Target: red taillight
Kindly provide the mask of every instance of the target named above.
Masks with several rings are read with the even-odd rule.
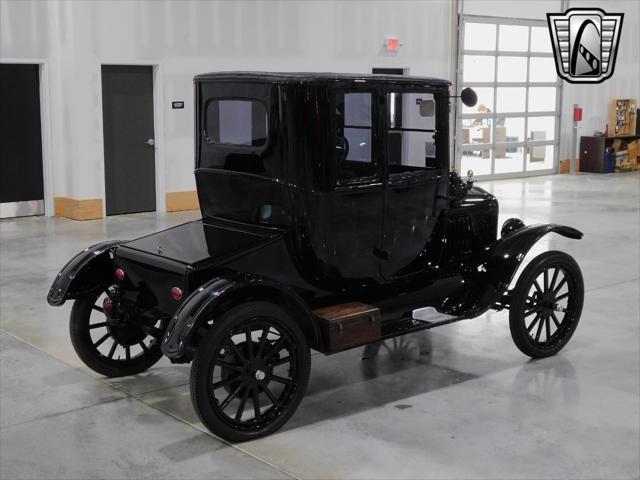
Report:
[[[171,290],[171,295],[175,301],[180,300],[182,297],[183,293],[181,289],[177,287],[173,287]]]
[[[125,275],[125,273],[123,269],[119,268],[117,268],[114,273],[115,279],[119,281],[121,281],[124,279]]]
[[[111,299],[107,297],[107,298],[104,299],[103,304],[103,313],[109,318],[112,310],[112,304]]]

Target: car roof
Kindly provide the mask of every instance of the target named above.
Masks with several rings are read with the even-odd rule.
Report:
[[[223,71],[221,72],[215,72],[199,74],[194,77],[194,82],[219,81],[246,81],[268,83],[325,83],[335,81],[356,81],[358,80],[368,82],[418,84],[426,84],[436,86],[447,86],[452,85],[450,81],[438,78],[383,74],[337,73],[309,72],[270,72],[248,71]]]

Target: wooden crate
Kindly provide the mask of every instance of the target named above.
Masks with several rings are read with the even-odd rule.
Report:
[[[381,317],[380,310],[376,307],[356,302],[336,305],[314,310],[314,314],[318,317],[320,328],[324,343],[328,353],[338,351],[372,342],[381,337]]]

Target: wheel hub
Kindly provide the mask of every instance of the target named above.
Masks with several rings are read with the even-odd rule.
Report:
[[[108,323],[107,328],[110,334],[120,345],[127,346],[135,345],[141,342],[146,338],[146,334],[140,327],[133,325],[113,325]]]
[[[135,345],[141,342],[146,338],[146,334],[140,326],[131,322],[128,315],[118,312],[116,306],[108,296],[103,302],[103,309],[107,322],[107,329],[109,333],[120,345],[127,346]]]
[[[541,306],[545,313],[549,314],[555,311],[556,299],[556,295],[552,292],[548,292],[543,295]]]
[[[556,296],[554,292],[550,292],[540,293],[540,292],[535,295],[538,310],[546,314],[550,314],[556,310]]]
[[[221,370],[221,376],[223,380],[234,378],[237,380],[223,387],[230,393],[238,386],[240,382],[250,385],[255,382],[264,382],[265,386],[271,382],[266,377],[271,373],[272,368],[262,360],[255,358],[259,348],[259,342],[252,340],[251,345],[252,358],[247,362],[240,371],[232,370],[223,367]],[[236,365],[242,365],[242,362],[233,351],[229,350],[225,354],[223,358],[226,362]],[[245,357],[248,350],[246,341],[237,344],[236,347]],[[274,355],[273,360],[278,360],[280,356]]]

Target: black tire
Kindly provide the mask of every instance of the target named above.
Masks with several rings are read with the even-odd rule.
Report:
[[[582,311],[584,296],[584,285],[581,271],[575,260],[568,254],[557,251],[550,251],[537,256],[526,266],[511,294],[509,318],[511,335],[517,347],[525,354],[533,358],[542,358],[555,355],[566,345],[576,330]]]
[[[232,308],[215,321],[208,334],[198,346],[191,368],[191,398],[195,410],[201,420],[213,434],[231,442],[240,442],[259,438],[273,433],[283,426],[296,410],[306,390],[310,369],[310,351],[304,334],[296,322],[282,309],[274,304],[263,302],[250,302]]]
[[[96,305],[97,301],[109,293],[107,292],[75,300],[70,314],[70,336],[73,347],[80,359],[92,370],[107,377],[119,377],[137,374],[146,370],[156,363],[162,356],[159,339],[147,334],[138,326],[133,324],[129,327],[115,327],[108,325],[106,317],[100,305]]]

